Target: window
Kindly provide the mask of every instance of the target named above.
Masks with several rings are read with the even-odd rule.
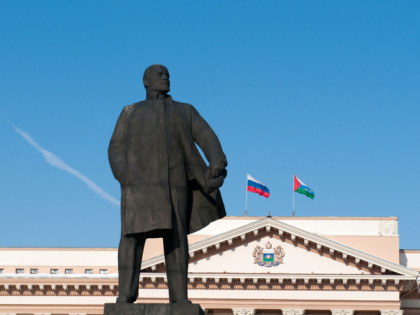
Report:
[[[65,269],[65,274],[73,274],[73,269]]]
[[[4,268],[0,268],[0,273],[1,275],[4,271]]]
[[[93,274],[93,269],[85,269],[85,273],[88,274]]]
[[[57,274],[58,273],[58,269],[50,269],[50,273],[53,274]]]
[[[38,274],[39,271],[38,268],[31,268],[30,270],[30,274]]]
[[[16,270],[16,274],[20,274],[24,273],[24,269],[22,268],[17,268]]]
[[[100,274],[107,274],[108,272],[108,270],[106,269],[100,269]]]

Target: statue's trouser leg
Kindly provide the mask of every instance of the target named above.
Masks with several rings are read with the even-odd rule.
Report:
[[[166,267],[168,280],[169,296],[170,302],[173,303],[179,302],[180,303],[188,301],[187,287],[188,265],[188,260],[189,256],[188,249],[188,243],[187,234],[180,219],[178,211],[173,211],[173,229],[164,234],[164,247]]]
[[[141,234],[136,235],[122,236],[120,241],[118,253],[119,288],[119,297],[117,298],[117,302],[128,303],[132,303],[136,301],[138,296],[139,279],[141,264],[145,241],[146,238]]]

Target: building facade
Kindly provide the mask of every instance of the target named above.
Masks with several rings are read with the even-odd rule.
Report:
[[[311,315],[403,315],[420,314],[419,274],[420,268],[420,251],[400,250],[399,245],[398,222],[396,217],[371,218],[305,217],[227,217],[190,236],[189,295],[191,302],[199,304],[210,314],[252,315],[256,314]],[[103,303],[114,303],[118,292],[117,249],[67,248],[0,248],[0,314],[103,314]],[[168,294],[162,243],[161,239],[152,239],[147,241],[143,260],[138,303],[168,303]]]

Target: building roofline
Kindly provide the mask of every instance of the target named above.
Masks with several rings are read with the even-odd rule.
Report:
[[[227,242],[231,244],[234,238],[239,238],[244,241],[246,234],[251,233],[257,234],[260,229],[269,231],[272,229],[277,230],[277,233],[282,234],[285,232],[290,234],[293,239],[297,237],[303,239],[305,244],[314,243],[320,248],[324,247],[329,249],[333,253],[336,251],[341,253],[346,257],[350,256],[359,261],[361,260],[367,262],[370,268],[374,265],[381,267],[382,273],[387,269],[393,272],[402,274],[408,276],[417,276],[418,272],[401,265],[392,262],[351,247],[324,237],[301,229],[270,217],[261,217],[263,218],[245,225],[213,236],[202,240],[190,245],[189,250],[190,257],[194,257],[195,253],[200,251],[207,252],[207,248],[215,246],[218,251],[221,243]],[[164,255],[160,255],[142,262],[142,270],[153,266],[152,270],[159,264],[164,263]]]
[[[297,217],[289,216],[271,216],[272,219],[277,220],[398,220],[398,217],[394,216],[384,217],[350,217],[352,216],[347,217],[325,216],[301,216]],[[266,216],[226,216],[221,220],[257,220],[268,217]]]

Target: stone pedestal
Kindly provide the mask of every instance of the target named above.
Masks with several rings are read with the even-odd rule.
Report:
[[[203,315],[205,314],[202,308],[197,304],[185,304],[181,303],[165,304],[142,304],[120,303],[105,303],[104,315]]]

